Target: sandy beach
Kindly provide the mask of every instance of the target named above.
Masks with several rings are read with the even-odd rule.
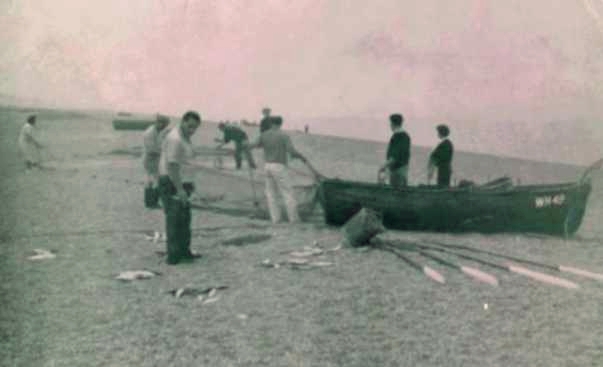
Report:
[[[339,245],[339,230],[323,225],[319,207],[306,222],[293,226],[271,226],[268,220],[253,217],[253,188],[263,204],[262,172],[258,172],[252,189],[247,171],[235,172],[233,158],[226,157],[223,171],[212,169],[214,156],[200,154],[195,160],[208,168],[199,170],[195,181],[199,198],[222,198],[216,206],[225,210],[194,209],[192,249],[205,255],[195,263],[169,267],[158,252],[165,250],[164,242],[147,237],[164,230],[162,213],[142,207],[144,173],[139,156],[142,133],[113,131],[110,113],[43,112],[38,114],[39,136],[53,155],[42,153],[46,170],[26,172],[18,155],[17,136],[27,112],[12,109],[0,110],[2,220],[0,226],[0,272],[2,276],[0,323],[0,365],[7,366],[431,366],[603,366],[601,315],[603,283],[563,274],[564,278],[580,283],[580,289],[569,290],[542,284],[518,275],[482,267],[500,280],[498,288],[479,283],[458,272],[429,262],[446,277],[446,284],[437,284],[391,254],[379,250],[346,248],[321,254],[315,260],[333,265],[310,267],[267,267],[262,263],[286,261],[288,252],[316,244],[327,250]],[[554,264],[563,263],[603,273],[603,227],[603,174],[596,172],[587,212],[579,232],[570,239],[512,234],[483,235],[474,233],[458,235],[388,231],[382,239],[430,240],[467,245]],[[293,141],[319,171],[328,176],[375,182],[378,165],[383,160],[385,144],[294,132]],[[454,178],[482,182],[505,174],[524,183],[575,181],[584,167],[465,153],[456,154]],[[410,184],[424,183],[428,148],[413,147],[410,174]],[[192,296],[175,297],[168,292],[181,288],[208,289],[223,286],[209,304]],[[204,124],[192,140],[196,148],[208,151],[216,134],[216,124]],[[122,282],[114,277],[126,270],[149,270],[160,274],[150,279]],[[301,163],[294,162],[296,186],[313,183]],[[27,260],[35,248],[55,252],[56,258],[37,261]]]

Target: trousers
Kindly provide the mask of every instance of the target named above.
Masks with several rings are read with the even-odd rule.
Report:
[[[250,168],[255,169],[256,165],[252,154],[250,149],[246,148],[245,143],[248,141],[243,141],[235,143],[235,160],[237,169],[241,169],[243,156],[246,158],[247,163]]]
[[[437,185],[441,187],[449,187],[451,182],[452,169],[451,165],[443,165],[438,167],[437,174]]]
[[[191,208],[189,204],[182,201],[175,197],[177,190],[168,176],[163,175],[159,177],[158,189],[165,216],[167,262],[171,264],[177,263],[181,260],[190,256],[191,232]]]
[[[279,163],[265,163],[266,183],[265,191],[271,219],[272,223],[277,223],[281,221],[282,215],[281,207],[278,200],[279,193],[283,197],[289,221],[292,223],[297,222],[300,220],[297,209],[297,202],[295,198],[292,184],[286,166]]]
[[[393,169],[390,170],[390,185],[397,188],[400,187],[406,187],[408,184],[408,165],[406,165],[399,168]]]

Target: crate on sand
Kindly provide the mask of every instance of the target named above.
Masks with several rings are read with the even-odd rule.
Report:
[[[370,209],[362,208],[358,213],[348,220],[342,228],[343,239],[342,241],[344,245],[356,247],[367,245],[373,237],[385,231],[380,213]]]

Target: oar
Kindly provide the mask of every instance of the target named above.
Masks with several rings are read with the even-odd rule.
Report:
[[[569,273],[599,281],[603,281],[603,274],[568,266],[556,264],[549,264],[502,254],[472,247],[469,246],[446,244],[435,241],[429,241],[439,246],[448,247],[486,254],[492,256],[506,259],[512,261],[560,272]]]
[[[576,289],[580,287],[577,284],[568,280],[550,275],[538,272],[513,264],[499,264],[461,253],[437,246],[427,246],[417,245],[420,247],[427,247],[427,248],[443,252],[488,266],[529,277],[535,280],[545,283],[569,289]]]
[[[443,265],[456,269],[478,281],[486,283],[495,286],[499,285],[497,278],[492,275],[475,268],[467,266],[460,265],[447,260],[423,250],[417,250],[420,254],[437,262]]]
[[[415,261],[404,255],[398,251],[393,247],[381,244],[377,247],[383,249],[392,253],[407,263],[412,267],[423,273],[428,277],[436,282],[443,284],[445,283],[445,279],[440,273],[433,269],[425,265],[422,265]]]

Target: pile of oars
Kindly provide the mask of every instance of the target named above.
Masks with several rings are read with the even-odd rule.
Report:
[[[371,243],[379,249],[391,252],[414,268],[423,273],[430,279],[439,283],[445,283],[445,277],[439,272],[421,261],[426,259],[444,266],[461,272],[477,281],[496,286],[500,283],[495,276],[472,266],[461,264],[449,258],[455,258],[499,270],[524,276],[536,281],[568,289],[576,289],[580,286],[572,281],[528,268],[526,266],[535,267],[558,273],[565,273],[592,280],[603,281],[603,274],[589,271],[571,266],[556,264],[549,264],[528,259],[516,257],[468,246],[443,243],[433,241],[417,242],[387,241],[377,239]],[[499,260],[492,260],[488,258],[495,258]],[[447,255],[444,259],[441,254]]]

